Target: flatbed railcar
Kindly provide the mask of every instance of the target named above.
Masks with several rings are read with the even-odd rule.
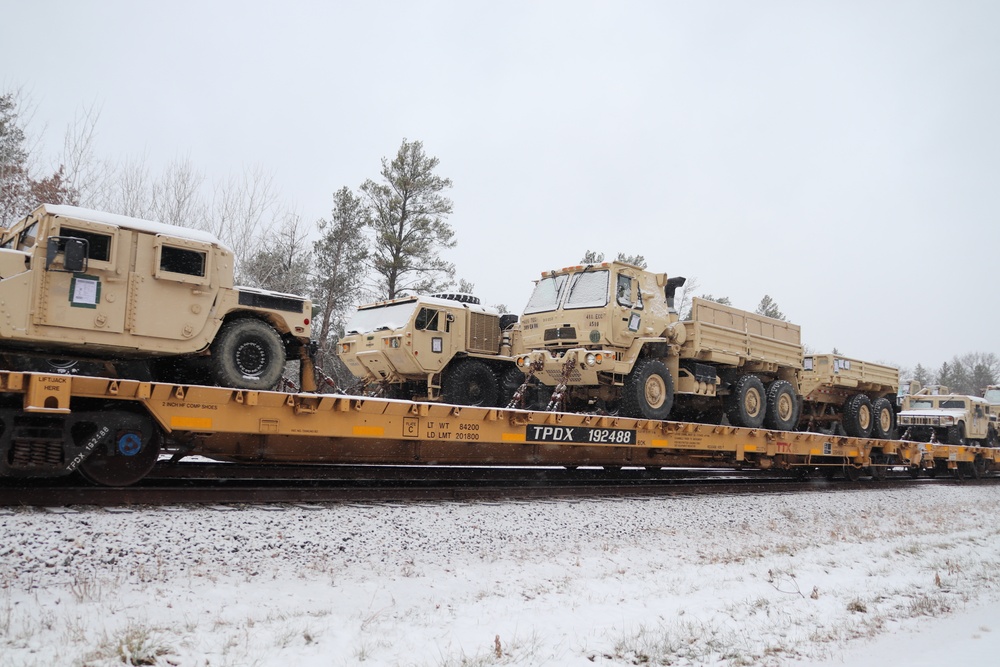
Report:
[[[880,478],[892,466],[982,475],[1000,469],[1000,449],[868,438],[609,416],[462,406],[330,394],[274,392],[90,377],[1,371],[0,376],[0,478],[60,477],[78,471],[91,482],[118,487],[140,481],[163,455],[199,455],[222,461],[257,463],[561,466],[658,466],[842,471],[850,479],[864,472]]]

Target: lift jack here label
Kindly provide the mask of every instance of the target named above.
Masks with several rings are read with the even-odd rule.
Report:
[[[543,442],[589,443],[598,444],[622,444],[631,445],[636,443],[636,429],[624,429],[528,425],[526,429],[526,441]]]

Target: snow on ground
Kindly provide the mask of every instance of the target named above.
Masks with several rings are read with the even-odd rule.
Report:
[[[69,514],[30,508],[0,511],[0,666],[147,664],[174,665],[630,665],[860,665],[911,664],[994,664],[1000,643],[1000,530],[995,519],[1000,487],[915,485],[911,488],[825,491],[778,495],[691,496],[619,501],[392,504],[214,508],[187,506],[113,511],[79,507]]]

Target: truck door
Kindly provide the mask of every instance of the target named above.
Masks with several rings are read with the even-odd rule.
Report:
[[[456,353],[456,342],[452,330],[456,328],[455,318],[449,310],[423,306],[418,309],[414,320],[413,343],[413,352],[417,355],[418,366],[425,372],[440,372]]]
[[[215,257],[212,245],[195,240],[163,235],[139,234],[136,252],[136,269],[131,279],[133,300],[129,326],[132,334],[181,341],[192,340],[205,330],[218,290],[218,285],[213,283]]]
[[[613,314],[611,323],[612,341],[616,346],[629,347],[640,330],[643,313],[643,306],[641,294],[638,288],[638,280],[624,273],[618,273],[616,277],[614,303],[611,310]]]
[[[132,232],[115,226],[96,222],[68,220],[53,224],[33,254],[36,259],[33,265],[41,274],[36,284],[33,323],[37,325],[101,332],[123,333],[127,307],[129,250]],[[86,264],[82,272],[67,271],[61,257],[65,250],[67,237],[86,240],[87,249]],[[47,261],[47,254],[51,254],[55,261]],[[80,340],[77,334],[73,339]]]

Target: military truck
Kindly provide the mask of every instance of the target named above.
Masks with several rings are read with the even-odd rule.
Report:
[[[898,368],[872,363],[833,354],[811,354],[804,357],[802,370],[799,376],[799,391],[804,403],[799,422],[799,430],[839,432],[855,437],[892,438],[894,434],[896,409],[894,403],[900,384]]]
[[[990,404],[985,398],[944,393],[935,395],[928,386],[916,394],[904,398],[902,409],[897,416],[903,439],[928,442],[938,442],[956,445],[972,444],[990,447],[1000,446],[996,416],[990,411]]]
[[[517,345],[516,315],[502,315],[494,309],[482,305],[477,297],[462,293],[441,293],[428,296],[417,295],[362,305],[345,327],[345,335],[339,342],[337,354],[361,385],[373,387],[391,398],[437,401],[460,405],[504,406],[523,378],[510,357],[512,347]]]
[[[1000,420],[1000,385],[988,385],[984,391],[984,399],[989,403],[991,415],[992,414]]]
[[[210,233],[70,206],[43,205],[9,228],[0,230],[0,356],[11,370],[71,371],[77,363],[135,379],[175,381],[250,389],[270,389],[279,381],[288,358],[301,361],[303,390],[315,389],[309,356],[311,304],[305,297],[234,286],[234,254]]]
[[[554,390],[553,399],[575,409],[594,407],[633,417],[653,419],[680,418],[715,421],[725,414],[733,425],[791,430],[798,422],[797,377],[803,360],[799,326],[702,299],[693,299],[691,321],[680,321],[674,305],[675,292],[686,280],[681,277],[670,278],[618,261],[593,265],[575,266],[542,273],[521,319],[522,345],[528,352],[514,357],[518,368]]]

